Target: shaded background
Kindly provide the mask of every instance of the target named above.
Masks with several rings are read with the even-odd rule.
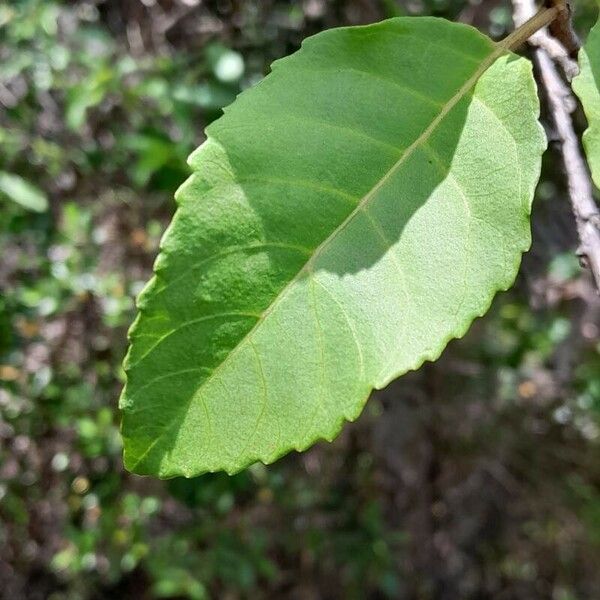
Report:
[[[573,255],[576,239],[556,153],[547,153],[534,211],[534,243],[514,289],[497,297],[490,314],[478,320],[464,340],[452,342],[440,360],[406,376],[372,398],[362,417],[331,444],[323,443],[302,455],[292,454],[270,467],[257,465],[236,476],[214,475],[160,482],[123,472],[117,407],[128,326],[134,315],[133,299],[149,276],[161,234],[174,210],[173,191],[187,177],[186,155],[202,141],[202,130],[243,89],[265,74],[271,61],[295,50],[304,37],[335,25],[365,23],[396,15],[433,14],[471,23],[498,38],[511,29],[510,6],[504,2],[449,0],[211,0],[31,0],[0,5],[0,598],[65,600],[182,598],[403,599],[586,600],[600,597],[600,303]],[[576,24],[583,35],[596,17],[592,0],[577,2]]]

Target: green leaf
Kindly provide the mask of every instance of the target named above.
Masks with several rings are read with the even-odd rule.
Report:
[[[164,238],[153,278],[138,300],[140,313],[130,332],[131,347],[125,362],[128,380],[121,399],[126,468],[136,472],[166,477],[220,470],[235,473],[255,461],[269,463],[293,449],[303,450],[319,439],[333,440],[345,420],[356,420],[373,388],[381,388],[403,373],[437,357],[450,339],[464,334],[473,319],[487,310],[495,291],[510,287],[530,238],[528,217],[545,141],[537,120],[539,108],[529,61],[513,56],[472,28],[433,18],[397,18],[369,26],[330,30],[306,40],[299,52],[274,64],[272,74],[237,99],[207,130],[208,139],[189,159],[194,173],[175,195],[180,206]]]
[[[116,74],[113,69],[109,66],[101,64],[80,83],[76,84],[68,91],[65,118],[67,125],[71,130],[76,131],[80,129],[85,123],[88,109],[98,106],[105,98],[115,80]]]
[[[581,101],[589,126],[583,136],[583,143],[595,185],[600,188],[600,91],[599,87],[600,77],[600,21],[592,29],[583,48],[579,52],[580,73],[572,82],[573,89]]]
[[[48,208],[48,203],[47,198],[43,191],[23,178],[17,175],[0,171],[0,193],[27,209],[36,212],[45,212]]]

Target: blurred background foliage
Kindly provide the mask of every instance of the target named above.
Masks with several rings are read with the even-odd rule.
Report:
[[[372,22],[389,16],[430,14],[470,23],[498,38],[511,28],[510,5],[496,0],[77,0],[25,0],[0,3],[0,566],[0,597],[15,600],[273,598],[570,600],[600,598],[600,302],[572,254],[576,241],[558,161],[550,146],[535,207],[534,242],[514,290],[501,295],[463,340],[452,342],[440,361],[408,375],[371,399],[363,416],[336,440],[267,467],[257,465],[232,478],[220,474],[161,482],[129,475],[122,469],[117,407],[127,327],[134,315],[134,298],[148,278],[162,232],[174,210],[173,191],[187,177],[186,155],[202,141],[202,131],[239,92],[263,77],[273,59],[294,51],[304,37],[332,26]],[[579,1],[575,21],[583,36],[596,17],[593,0]]]

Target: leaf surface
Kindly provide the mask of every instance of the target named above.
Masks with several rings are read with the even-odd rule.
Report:
[[[44,192],[20,176],[11,173],[0,171],[0,195],[3,195],[28,210],[36,212],[45,212],[48,208],[48,201]]]
[[[599,87],[600,79],[600,21],[591,30],[585,44],[579,52],[579,59],[580,73],[572,82],[573,89],[581,101],[589,126],[583,135],[583,143],[595,185],[600,188],[600,91]]]
[[[299,52],[274,64],[271,75],[241,95],[207,131],[207,141],[189,158],[193,174],[177,193],[178,210],[164,238],[152,280],[138,299],[139,315],[130,332],[131,346],[125,363],[128,379],[121,400],[126,467],[136,472],[166,477],[220,470],[234,473],[256,461],[269,463],[293,449],[303,450],[319,439],[333,440],[345,420],[356,420],[373,388],[380,388],[403,373],[439,356],[449,339],[464,334],[472,320],[486,311],[495,292],[511,285],[530,239],[528,216],[545,140],[537,120],[539,108],[529,62],[515,57],[472,28],[433,18],[396,18],[371,26],[334,29],[307,39]]]

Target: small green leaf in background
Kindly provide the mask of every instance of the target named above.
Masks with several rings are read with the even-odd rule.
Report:
[[[25,208],[35,212],[45,212],[48,208],[48,203],[47,198],[43,191],[23,178],[17,175],[0,171],[0,194],[15,202]]]
[[[106,65],[101,65],[96,69],[82,82],[72,87],[67,95],[66,122],[69,128],[76,131],[85,123],[87,110],[94,107],[101,103],[109,91],[110,87],[114,80],[114,74],[112,69]]]
[[[126,467],[139,473],[167,477],[223,470],[233,474],[257,460],[268,464],[292,449],[304,450],[319,439],[333,440],[345,420],[356,420],[373,388],[381,388],[405,372],[437,358],[449,340],[465,333],[474,318],[486,312],[495,293],[512,285],[522,254],[530,245],[529,212],[545,142],[538,119],[539,107],[530,62],[511,55],[473,28],[433,18],[397,18],[369,26],[330,30],[306,40],[299,52],[274,64],[272,75],[241,95],[207,131],[207,142],[189,158],[194,173],[175,195],[180,206],[164,238],[154,277],[139,298],[139,315],[130,332],[131,346],[124,365],[129,376],[121,400]]]
[[[579,53],[580,74],[573,81],[573,88],[582,103],[588,123],[588,128],[583,135],[583,143],[595,185],[600,188],[600,58],[600,23],[597,23],[591,30],[585,44]]]

